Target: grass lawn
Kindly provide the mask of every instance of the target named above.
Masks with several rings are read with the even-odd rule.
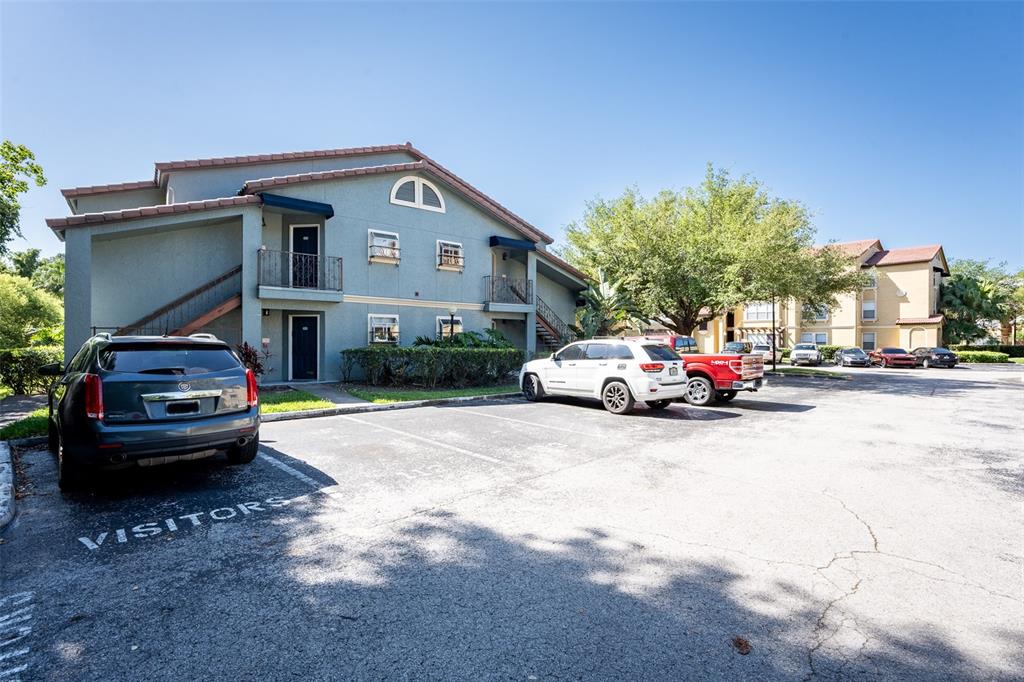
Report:
[[[378,404],[420,400],[426,400],[457,397],[466,397],[505,393],[519,393],[519,388],[516,383],[493,386],[474,387],[451,389],[419,389],[376,387],[370,386],[346,387],[347,392],[356,397]]]
[[[47,429],[48,407],[42,407],[32,412],[26,417],[10,424],[0,429],[0,440],[25,438],[46,435]]]
[[[334,407],[334,404],[308,392],[299,390],[288,390],[286,391],[269,391],[260,394],[261,413],[266,414],[286,412],[314,410]]]
[[[779,366],[775,372],[785,375],[801,376],[820,377],[841,380],[848,380],[852,378],[852,375],[825,370],[806,367],[787,367]]]
[[[1024,364],[1024,358],[1017,357],[1017,358],[1012,357],[1008,359],[1010,362],[1018,364]],[[0,388],[0,391],[2,391],[2,388]]]

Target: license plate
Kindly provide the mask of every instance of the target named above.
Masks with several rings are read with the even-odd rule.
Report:
[[[678,374],[678,368],[676,367],[670,367],[669,370],[669,375],[672,376],[677,376]]]

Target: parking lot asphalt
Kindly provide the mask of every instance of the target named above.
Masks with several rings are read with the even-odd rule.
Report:
[[[705,409],[680,405],[616,417],[585,401],[496,401],[264,424],[258,460],[246,467],[230,467],[222,458],[118,472],[78,495],[63,495],[56,489],[54,459],[44,450],[24,451],[18,516],[0,535],[0,680],[495,679],[1021,679],[1024,675],[1024,466],[1024,368],[971,367],[948,370],[849,370],[853,380],[774,378],[765,390]]]

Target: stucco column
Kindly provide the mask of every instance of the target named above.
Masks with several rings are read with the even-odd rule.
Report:
[[[91,335],[92,315],[92,287],[91,278],[92,256],[91,252],[92,236],[89,227],[67,228],[65,235],[65,248],[66,268],[64,293],[65,327],[64,357],[66,364]]]
[[[536,353],[537,334],[536,330],[537,320],[536,312],[537,284],[536,265],[537,267],[537,256],[535,251],[527,251],[527,261],[526,276],[528,281],[532,283],[534,299],[534,305],[526,315],[525,327],[526,325],[526,354],[529,359]]]
[[[262,243],[262,210],[258,207],[249,207],[242,212],[241,261],[242,266],[241,279],[241,294],[242,298],[241,315],[241,339],[257,349],[261,348],[262,324],[262,308],[258,293],[258,250]]]

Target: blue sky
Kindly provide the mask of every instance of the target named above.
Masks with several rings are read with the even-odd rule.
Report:
[[[890,247],[942,242],[949,257],[993,258],[1024,266],[1024,5],[1019,3],[575,4],[336,4],[4,3],[0,3],[0,131],[34,150],[51,183],[25,197],[22,224],[28,243],[52,253],[62,248],[42,219],[68,213],[58,188],[151,178],[157,160],[410,142],[556,238],[595,196],[611,197],[633,184],[646,193],[698,183],[707,161],[763,179],[774,195],[802,201],[813,211],[821,240],[877,237]]]

